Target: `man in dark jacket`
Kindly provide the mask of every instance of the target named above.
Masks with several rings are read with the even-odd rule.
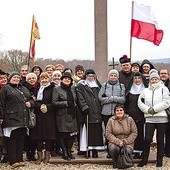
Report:
[[[134,72],[132,72],[131,67],[130,57],[129,59],[127,56],[128,55],[123,55],[119,60],[119,61],[121,65],[121,71],[119,71],[119,79],[120,83],[124,84],[125,88],[125,93],[126,95],[128,91],[128,87],[130,86],[130,88],[133,82],[133,78]]]
[[[164,153],[165,151],[165,156],[170,157],[170,123],[168,123],[168,124],[165,135],[165,148]],[[159,73],[160,75],[160,79],[162,80],[166,87],[168,87],[168,88],[170,92],[170,84],[169,73],[167,69],[161,69]]]

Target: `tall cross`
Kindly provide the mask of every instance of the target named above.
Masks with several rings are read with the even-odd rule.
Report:
[[[113,56],[112,60],[112,64],[110,64],[108,65],[113,67],[114,70],[116,65],[117,66],[120,64],[116,63],[115,65],[114,58]]]

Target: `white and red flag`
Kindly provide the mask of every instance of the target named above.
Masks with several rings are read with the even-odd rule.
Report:
[[[40,39],[40,37],[38,25],[34,16],[33,17],[32,23],[31,36],[30,44],[29,57],[30,59],[35,60],[35,40]]]
[[[154,16],[151,11],[151,7],[136,3],[137,2],[133,2],[132,9],[132,13],[131,30],[131,37],[135,37],[139,39],[143,39],[154,43],[155,45],[159,46],[160,42],[161,43],[163,36],[163,30],[159,29],[158,24]]]

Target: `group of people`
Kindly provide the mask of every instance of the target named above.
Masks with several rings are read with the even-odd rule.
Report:
[[[75,141],[78,143],[78,155],[82,155],[89,157],[98,158],[98,150],[103,150],[107,145],[107,158],[112,158],[113,162],[113,167],[116,167],[117,158],[121,148],[126,144],[130,155],[136,150],[134,157],[142,159],[138,165],[140,167],[146,165],[148,161],[149,152],[155,129],[157,130],[156,136],[157,142],[157,161],[156,166],[161,168],[164,154],[170,157],[170,143],[168,118],[165,109],[170,108],[170,97],[169,92],[170,86],[168,69],[162,69],[158,72],[148,60],[144,60],[141,65],[138,63],[131,64],[130,59],[125,55],[120,58],[121,70],[111,69],[108,73],[107,81],[102,84],[98,81],[96,73],[93,69],[84,70],[83,65],[76,65],[74,74],[71,68],[65,68],[61,63],[55,66],[51,65],[47,65],[44,70],[40,66],[36,65],[29,71],[27,65],[22,66],[20,73],[16,72],[6,73],[0,70],[0,122],[4,138],[8,161],[13,168],[25,166],[23,159],[23,152],[25,149],[28,160],[35,161],[36,165],[42,162],[48,163],[54,151],[64,159],[67,160],[76,159],[72,152],[72,148]],[[32,128],[29,127],[29,113],[32,108],[36,116],[36,126]],[[164,138],[166,142],[164,146]]]

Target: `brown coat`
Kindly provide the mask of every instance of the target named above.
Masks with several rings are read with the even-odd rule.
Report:
[[[134,121],[131,116],[125,115],[122,120],[119,120],[115,117],[117,116],[112,116],[109,120],[107,124],[106,131],[106,138],[110,141],[108,142],[114,144],[119,145],[121,141],[124,141],[125,144],[131,146],[133,149],[134,143],[135,138],[136,140],[137,134],[137,129],[136,125]]]

